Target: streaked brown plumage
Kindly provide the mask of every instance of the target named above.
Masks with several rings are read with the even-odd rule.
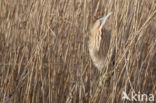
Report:
[[[105,23],[108,18],[112,13],[108,13],[107,16],[106,16],[102,18],[97,20],[93,26],[91,30],[91,32],[89,38],[89,53],[94,64],[100,71],[104,66],[105,59],[109,48],[111,35],[107,30],[103,28],[103,27]]]

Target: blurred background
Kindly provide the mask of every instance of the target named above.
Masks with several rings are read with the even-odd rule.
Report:
[[[0,3],[0,102],[3,103],[119,103],[123,102],[122,97],[124,90],[129,96],[132,91],[149,94],[156,94],[156,0],[77,0],[1,0]],[[106,24],[105,28],[111,31],[111,43],[104,69],[108,71],[113,70],[113,74],[107,76],[107,72],[99,72],[94,66],[88,52],[88,39],[92,25],[98,19],[104,16],[111,11],[113,12]],[[111,59],[110,58],[113,48],[116,48],[116,58],[114,66],[110,66]]]

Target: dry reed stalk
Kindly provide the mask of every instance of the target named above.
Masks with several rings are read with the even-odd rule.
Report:
[[[0,79],[0,102],[19,103],[29,102],[36,103],[58,103],[69,102],[76,103],[80,102],[87,103],[97,102],[102,103],[118,103],[122,102],[122,92],[125,91],[129,94],[133,91],[144,93],[155,93],[156,81],[156,28],[156,4],[155,0],[98,0],[99,1],[91,0],[82,1],[78,0],[38,0],[16,1],[1,0],[0,3]],[[104,67],[106,71],[104,71],[100,74],[93,65],[89,56],[88,45],[88,37],[90,28],[97,19],[105,15],[110,11],[114,12],[107,24],[106,27],[111,30],[111,41]],[[116,59],[115,66],[110,67],[111,57],[114,48],[116,48]],[[113,71],[113,75],[106,75],[109,71]]]

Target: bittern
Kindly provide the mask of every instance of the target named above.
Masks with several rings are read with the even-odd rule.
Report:
[[[97,20],[94,24],[90,32],[89,39],[89,53],[93,62],[93,63],[95,66],[96,67],[101,71],[101,70],[104,66],[106,55],[107,55],[110,43],[111,34],[104,28],[104,24],[105,24],[108,18],[112,13],[111,11],[110,13],[109,13],[105,16],[104,17]]]

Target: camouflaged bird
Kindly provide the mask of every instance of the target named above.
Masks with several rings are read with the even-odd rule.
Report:
[[[104,66],[105,59],[109,49],[110,42],[111,36],[110,32],[109,32],[105,29],[103,27],[106,22],[108,18],[112,13],[111,11],[110,13],[109,13],[104,17],[97,20],[94,24],[91,30],[89,37],[89,53],[94,64],[97,68],[97,69],[101,70]]]

